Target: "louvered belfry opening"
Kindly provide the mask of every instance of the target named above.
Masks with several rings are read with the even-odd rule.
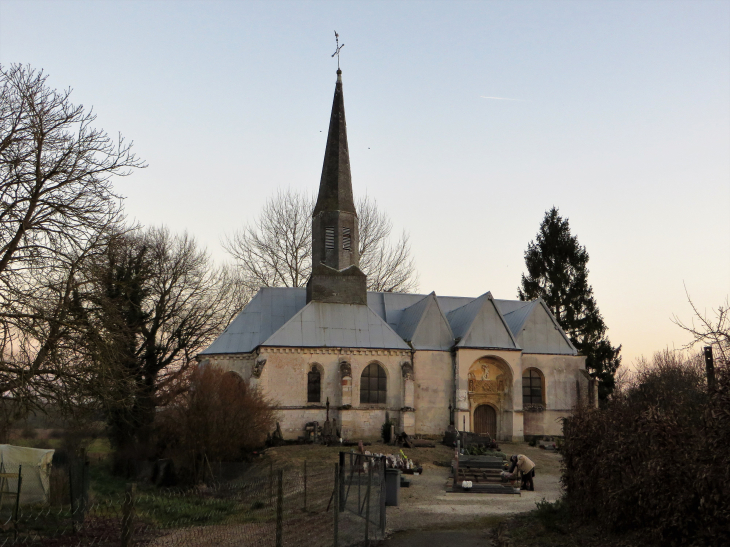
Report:
[[[343,235],[343,249],[349,251],[351,251],[351,232],[350,228],[346,227],[344,227],[342,231]]]
[[[325,249],[330,250],[335,249],[335,228],[331,226],[325,227]]]
[[[475,425],[474,430],[476,434],[483,435],[488,434],[492,439],[496,438],[497,431],[496,412],[494,408],[490,405],[482,404],[475,409],[474,416]]]

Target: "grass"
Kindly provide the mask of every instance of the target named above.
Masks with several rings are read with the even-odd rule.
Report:
[[[515,547],[643,547],[647,545],[646,539],[636,534],[615,534],[602,529],[599,522],[581,523],[572,518],[569,505],[563,498],[553,502],[549,502],[544,499],[536,503],[536,509],[528,513],[524,513],[510,518],[506,522]]]

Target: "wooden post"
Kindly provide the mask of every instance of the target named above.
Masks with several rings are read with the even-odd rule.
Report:
[[[716,383],[715,382],[714,359],[711,345],[703,348],[706,368],[708,391],[712,391],[715,387]]]
[[[334,516],[333,533],[333,547],[338,547],[338,532],[340,504],[340,473],[339,466],[336,462],[334,470],[334,501],[333,512]]]
[[[307,510],[307,462],[305,458],[304,463],[303,480],[304,490],[304,494],[303,511],[306,512]]]
[[[136,483],[128,483],[126,487],[125,496],[122,508],[122,524],[121,547],[131,547],[133,540],[134,518],[134,512],[136,488]]]
[[[370,500],[373,466],[371,461],[368,467],[368,483],[365,496],[366,496],[365,505],[366,503],[365,513],[366,511],[365,520],[365,546],[369,545],[369,535],[370,513]]]
[[[276,511],[276,547],[283,547],[283,469],[278,470],[277,500]]]
[[[22,482],[22,465],[18,465],[18,477],[17,490],[14,511],[13,517],[14,523],[14,537],[17,541],[18,533],[18,524],[19,504]]]

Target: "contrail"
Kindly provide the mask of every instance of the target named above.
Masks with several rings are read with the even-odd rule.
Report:
[[[519,99],[509,98],[498,97],[488,96],[480,96],[480,98],[498,100],[514,101],[518,101],[522,102],[524,100]]]

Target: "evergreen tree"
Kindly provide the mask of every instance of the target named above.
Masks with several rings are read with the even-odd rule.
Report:
[[[588,272],[587,265],[589,258],[586,248],[579,244],[576,236],[571,235],[568,220],[561,217],[557,208],[554,207],[545,214],[535,241],[529,243],[525,256],[527,275],[523,274],[518,292],[519,299],[524,301],[542,298],[579,352],[586,357],[586,367],[592,376],[599,378],[599,397],[606,398],[614,389],[614,375],[621,362],[620,352],[621,346],[613,347],[606,335],[607,328],[595,302],[592,289],[587,280]]]

